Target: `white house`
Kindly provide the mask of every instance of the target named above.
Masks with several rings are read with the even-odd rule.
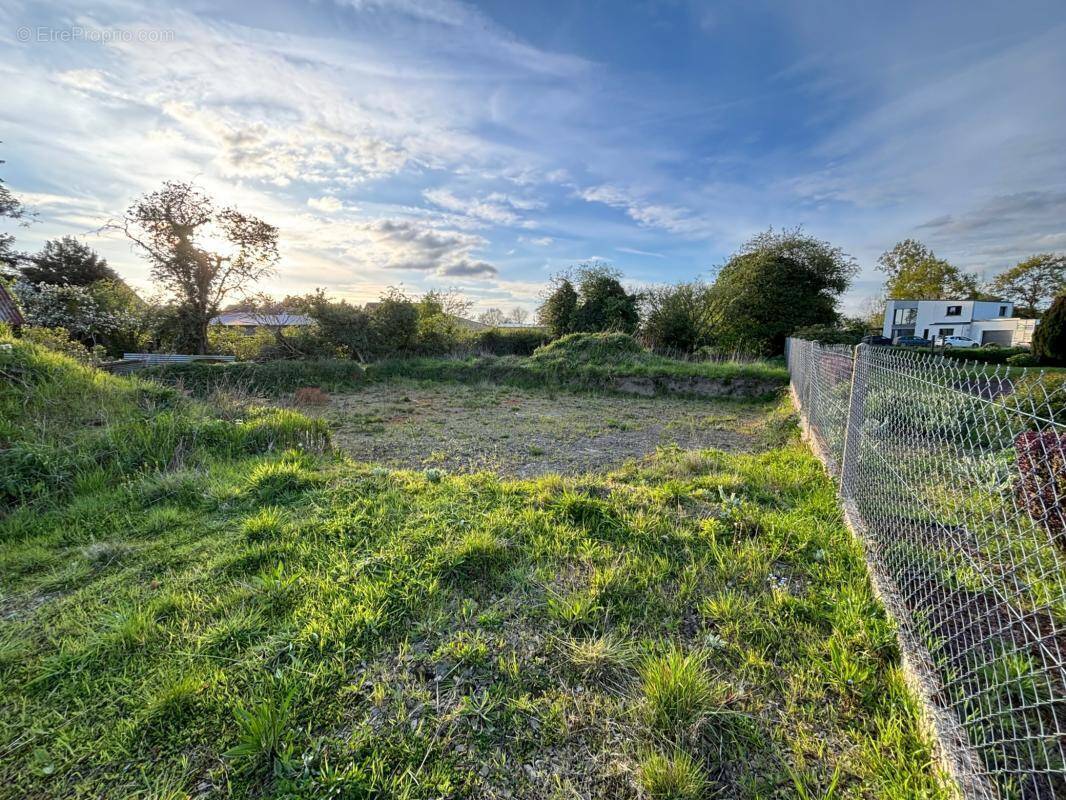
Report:
[[[1027,346],[1031,343],[1037,320],[1014,318],[1013,302],[1007,301],[943,300],[891,300],[887,302],[882,335],[895,341],[900,337],[913,335],[932,340],[947,336],[966,336],[982,344],[995,344],[1003,346]]]

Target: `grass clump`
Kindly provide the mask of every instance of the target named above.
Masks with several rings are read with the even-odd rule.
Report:
[[[688,753],[679,750],[668,755],[652,753],[644,757],[639,764],[639,776],[642,787],[647,796],[653,800],[695,800],[706,796],[708,783],[704,770]]]
[[[650,725],[664,736],[675,738],[693,729],[706,718],[713,708],[714,692],[713,682],[707,670],[705,657],[699,652],[684,653],[678,646],[672,646],[661,655],[648,657],[641,668],[641,686]]]
[[[314,475],[298,463],[269,461],[255,466],[249,476],[248,483],[249,490],[260,502],[276,502],[290,499],[295,495],[310,488],[315,482]]]
[[[466,582],[490,579],[507,566],[511,556],[511,549],[506,541],[494,533],[483,530],[476,530],[465,533],[442,551],[441,573],[450,579],[460,582]]]

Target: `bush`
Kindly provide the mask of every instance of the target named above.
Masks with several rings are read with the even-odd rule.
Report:
[[[415,305],[401,293],[394,290],[389,293],[369,312],[372,332],[372,350],[377,355],[409,354],[415,351],[418,332],[418,311]]]
[[[517,328],[509,329],[493,328],[475,332],[466,339],[466,343],[477,353],[501,356],[531,356],[538,348],[550,342],[550,336],[547,330],[535,328]]]
[[[844,320],[842,324],[829,324],[805,326],[796,330],[792,335],[797,338],[817,342],[822,344],[854,346],[860,343],[862,338],[867,334],[865,326],[861,321],[854,321]]]
[[[558,276],[554,279],[555,287],[537,312],[539,321],[548,328],[554,337],[573,332],[596,332],[619,331],[627,333],[635,332],[639,323],[638,295],[626,292],[620,281],[621,274],[602,263],[593,262],[580,265],[577,269],[577,290],[567,275]]]
[[[1020,367],[1034,367],[1039,364],[1039,360],[1030,353],[1017,353],[1006,358],[1006,363],[1011,366]]]
[[[105,354],[104,349],[98,345],[90,349],[72,337],[67,330],[61,327],[50,328],[46,327],[23,327],[20,333],[22,339],[74,359],[82,364],[89,365],[100,364]]]
[[[643,339],[648,346],[659,352],[690,354],[709,343],[708,329],[709,323],[709,288],[700,282],[694,282],[656,288],[647,291],[643,297],[645,310],[641,333]]]
[[[1033,343],[1033,353],[1042,363],[1055,364],[1066,364],[1066,293],[1057,297],[1043,317],[1034,334]]]
[[[269,330],[264,328],[259,328],[252,334],[245,333],[243,329],[219,325],[211,325],[208,330],[208,339],[209,349],[212,354],[233,355],[242,360],[253,360],[266,357],[274,351],[277,345],[277,336]]]

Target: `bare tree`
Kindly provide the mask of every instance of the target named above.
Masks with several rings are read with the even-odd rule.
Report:
[[[486,325],[495,327],[501,325],[505,320],[505,315],[501,309],[493,307],[480,314],[478,318],[479,322]]]
[[[277,246],[278,232],[274,226],[230,207],[215,211],[212,200],[189,183],[167,181],[160,190],[146,194],[128,209],[121,227],[151,262],[151,275],[178,305],[188,346],[200,355],[208,348],[207,325],[228,296],[235,292],[243,292],[251,285],[272,273],[278,258]]]
[[[526,309],[516,306],[508,313],[504,321],[510,323],[517,325],[521,325],[525,324],[529,317],[529,313]]]

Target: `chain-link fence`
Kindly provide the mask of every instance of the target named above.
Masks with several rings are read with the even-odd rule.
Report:
[[[830,472],[839,479],[847,516],[864,541],[876,582],[900,628],[905,651],[924,679],[926,699],[945,745],[967,794],[1024,799],[1066,798],[1066,382],[1061,373],[1041,374],[902,351],[898,348],[826,346],[795,339],[789,341],[788,360],[792,385],[806,427]]]

